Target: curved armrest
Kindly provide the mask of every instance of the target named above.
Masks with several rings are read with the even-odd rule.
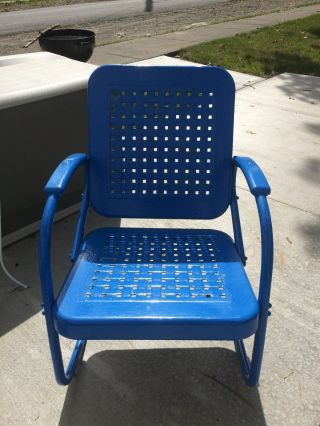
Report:
[[[70,180],[74,173],[80,165],[86,164],[88,158],[86,154],[81,153],[77,153],[69,156],[59,164],[47,183],[44,190],[47,196],[54,195],[61,196],[66,188]]]
[[[249,187],[251,193],[255,196],[262,195],[266,196],[270,194],[271,190],[266,178],[260,168],[253,160],[248,157],[241,157],[237,156],[233,158],[235,166],[240,168],[244,175]]]
[[[54,299],[51,266],[51,250],[52,230],[54,218],[60,196],[62,195],[77,168],[82,165],[87,165],[88,157],[86,154],[73,154],[60,163],[45,187],[45,192],[48,197],[42,216],[40,230],[39,258],[40,274],[42,289],[44,307],[47,315],[51,318],[49,313]],[[76,256],[83,237],[84,228],[89,201],[88,196],[87,183],[84,190],[80,209],[80,213],[78,221],[71,254],[71,260],[74,260]]]
[[[231,209],[236,247],[243,262],[245,265],[246,259],[244,248],[237,199],[235,187],[236,167],[241,169],[245,177],[251,192],[255,197],[259,216],[261,237],[262,254],[261,259],[260,284],[259,291],[259,303],[264,316],[267,315],[270,293],[273,262],[273,236],[270,212],[266,196],[270,194],[270,187],[264,175],[259,167],[254,161],[247,157],[234,157],[233,161],[235,166],[234,173],[234,194],[231,203]]]
[[[237,166],[241,169],[247,181],[250,191],[255,197],[259,216],[261,239],[261,257],[258,301],[260,309],[258,327],[255,335],[251,361],[248,360],[247,354],[243,340],[235,340],[235,347],[240,357],[243,373],[246,381],[249,386],[254,386],[258,383],[263,353],[267,322],[267,318],[271,314],[269,310],[271,308],[270,297],[273,263],[273,236],[270,212],[266,195],[270,195],[270,188],[264,175],[256,163],[248,157],[234,157],[233,162],[234,166],[233,173],[233,190],[230,204],[232,217],[235,243],[236,248],[243,263],[245,265],[247,259],[245,255],[242,234],[236,191],[236,178]]]
[[[60,163],[52,175],[45,187],[45,192],[48,197],[44,209],[41,221],[40,231],[39,252],[39,268],[43,302],[42,305],[46,321],[49,342],[56,379],[59,383],[64,385],[69,384],[80,361],[83,355],[86,341],[82,340],[78,340],[72,354],[68,367],[65,372],[60,346],[59,337],[54,326],[55,318],[54,312],[55,300],[55,293],[53,284],[51,259],[52,245],[52,231],[54,218],[59,200],[66,188],[74,173],[81,165],[85,166],[85,186],[82,199],[72,250],[70,256],[72,262],[76,258],[83,236],[84,227],[88,208],[89,199],[88,195],[87,172],[87,168],[88,158],[86,154],[73,154]]]

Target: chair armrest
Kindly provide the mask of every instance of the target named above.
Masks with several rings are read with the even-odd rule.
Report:
[[[59,164],[47,183],[44,190],[47,196],[55,195],[60,197],[64,192],[71,178],[79,166],[87,163],[88,158],[86,154],[81,153],[77,153],[69,156]]]
[[[254,161],[247,157],[234,157],[233,162],[233,190],[230,204],[234,231],[235,245],[243,263],[245,265],[247,259],[245,255],[241,228],[236,189],[236,178],[237,168],[240,168],[245,177],[251,193],[254,195],[258,211],[260,225],[261,251],[260,276],[258,297],[259,309],[259,317],[258,328],[255,335],[251,361],[248,360],[247,354],[243,340],[236,340],[235,343],[236,350],[240,356],[243,373],[246,381],[249,386],[254,386],[258,383],[264,346],[267,322],[268,316],[272,314],[269,310],[271,307],[270,298],[273,264],[273,235],[271,217],[269,208],[267,198],[271,191],[268,183],[262,171]]]
[[[53,222],[60,196],[62,195],[68,184],[72,176],[79,166],[87,164],[88,158],[86,154],[73,154],[63,160],[54,172],[45,187],[45,192],[48,197],[42,216],[40,230],[39,253],[39,265],[43,299],[43,303],[46,314],[47,321],[51,321],[53,317],[51,311],[54,300],[54,295],[51,264],[51,247]],[[83,236],[84,227],[88,206],[88,192],[86,183],[81,203],[80,214],[77,225],[76,233],[73,245],[71,257],[75,258]]]
[[[239,212],[238,208],[236,190],[236,171],[238,166],[242,170],[247,182],[251,193],[255,196],[258,212],[260,225],[262,253],[261,254],[261,262],[260,279],[259,294],[258,298],[263,320],[265,322],[268,313],[273,263],[273,235],[271,218],[268,203],[266,196],[271,192],[269,185],[264,175],[259,167],[254,161],[247,157],[234,157],[233,162],[235,166],[234,169],[233,195],[231,203],[231,209],[236,247],[244,265],[246,260],[243,243]]]
[[[266,178],[260,168],[253,160],[248,157],[241,157],[237,156],[233,158],[233,162],[235,166],[240,168],[244,175],[249,187],[251,193],[255,196],[262,195],[266,196],[270,194],[271,190]]]

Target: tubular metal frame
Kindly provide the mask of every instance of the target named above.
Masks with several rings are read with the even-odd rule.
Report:
[[[259,380],[266,332],[267,319],[270,314],[269,310],[271,306],[269,302],[270,296],[273,259],[273,242],[271,218],[266,196],[271,191],[262,173],[252,160],[234,156],[233,183],[232,199],[230,203],[234,234],[235,245],[244,265],[247,259],[245,255],[236,190],[236,175],[238,167],[243,171],[251,192],[255,196],[260,222],[262,251],[261,257],[260,282],[258,300],[260,309],[258,329],[255,334],[251,362],[248,358],[243,340],[234,340],[235,348],[239,356],[244,378],[248,386],[256,386]],[[73,263],[76,258],[83,239],[85,223],[89,204],[88,183],[88,158],[82,154],[78,154],[72,157],[64,174],[65,179],[57,184],[56,188],[47,188],[48,197],[41,222],[39,260],[40,264],[40,273],[43,297],[43,305],[51,353],[56,380],[59,384],[66,385],[70,383],[84,354],[87,340],[77,340],[67,368],[64,368],[59,337],[54,325],[55,296],[53,286],[51,266],[51,246],[53,221],[58,202],[73,174],[80,165],[84,165],[86,182],[84,191],[72,249],[69,257]],[[255,185],[260,182],[261,186]]]

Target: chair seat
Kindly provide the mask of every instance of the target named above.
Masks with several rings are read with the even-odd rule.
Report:
[[[55,325],[58,332],[66,337],[76,339],[181,339],[194,340],[217,339],[230,340],[243,339],[255,333],[258,324],[259,306],[232,240],[229,236],[222,232],[210,230],[161,229],[104,228],[91,232],[84,241],[77,259],[70,271],[59,295],[54,309]]]

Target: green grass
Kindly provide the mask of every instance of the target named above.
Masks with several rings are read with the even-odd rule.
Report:
[[[285,72],[320,76],[320,13],[309,17],[276,25],[272,27],[259,29],[249,33],[240,34],[230,38],[219,39],[181,50],[178,54],[181,58],[204,64],[215,64],[232,70],[251,74],[263,77],[270,77]]]

